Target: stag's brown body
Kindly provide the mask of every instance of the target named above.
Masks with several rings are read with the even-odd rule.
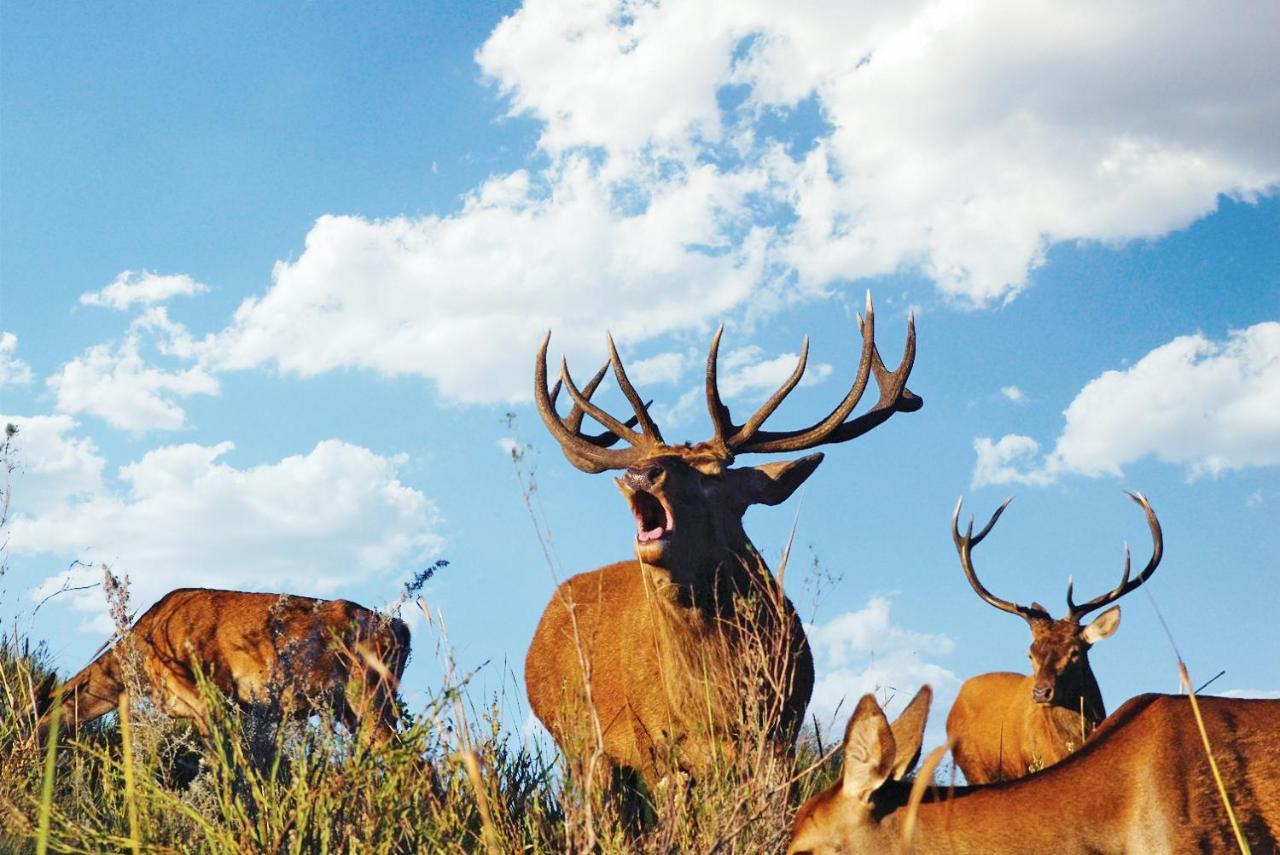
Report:
[[[713,340],[707,362],[706,394],[715,436],[697,445],[667,445],[629,380],[610,340],[610,360],[619,387],[635,410],[635,417],[622,423],[589,401],[609,365],[579,391],[562,362],[561,380],[548,392],[545,339],[535,366],[535,396],[544,421],[572,464],[588,472],[624,470],[617,482],[636,520],[635,559],[573,577],[559,587],[543,615],[528,652],[524,673],[531,707],[578,770],[586,758],[639,771],[650,785],[674,769],[699,777],[719,751],[731,750],[736,735],[753,726],[775,749],[789,750],[813,687],[813,663],[797,614],[745,533],[741,520],[749,505],[781,503],[816,469],[823,455],[732,469],[735,455],[795,451],[858,437],[897,413],[918,410],[922,402],[905,387],[914,358],[914,326],[909,322],[905,355],[896,371],[887,371],[874,344],[874,323],[869,296],[860,364],[850,393],[825,419],[811,427],[792,431],[763,431],[762,424],[800,380],[807,362],[807,339],[797,368],[783,386],[744,424],[734,423],[717,390],[716,361],[721,332]],[[881,398],[867,414],[849,418],[874,372]],[[554,405],[562,383],[575,403],[570,415],[561,418]],[[585,414],[607,429],[594,437],[580,431]],[[621,438],[632,448],[610,449]]]
[[[994,597],[980,582],[973,567],[971,551],[988,533],[1010,502],[1006,501],[976,536],[971,521],[966,535],[958,531],[959,503],[953,516],[953,535],[966,577],[980,598],[999,609],[1020,616],[1026,621],[1033,637],[1028,654],[1033,671],[1031,675],[1002,672],[982,674],[964,682],[946,721],[955,761],[970,783],[980,784],[1015,779],[1058,762],[1081,746],[1106,715],[1102,695],[1087,656],[1092,645],[1116,632],[1120,619],[1120,606],[1113,606],[1085,625],[1080,620],[1090,612],[1111,604],[1143,583],[1153,574],[1163,555],[1161,530],[1153,508],[1141,494],[1128,494],[1143,508],[1153,539],[1153,554],[1145,569],[1131,580],[1127,545],[1123,577],[1117,588],[1078,606],[1072,601],[1072,585],[1068,585],[1066,617],[1055,620],[1038,602],[1026,607]]]
[[[603,754],[611,763],[639,771],[651,785],[674,765],[697,778],[713,760],[712,752],[732,750],[726,736],[738,723],[734,704],[752,691],[741,679],[751,665],[741,660],[754,655],[775,655],[777,690],[755,700],[777,707],[762,714],[779,742],[792,740],[814,687],[813,661],[797,615],[785,596],[778,601],[764,586],[775,584],[762,564],[757,575],[743,571],[722,588],[721,596],[755,600],[749,615],[741,604],[732,614],[699,605],[714,602],[713,592],[700,601],[663,569],[628,560],[573,577],[561,587],[543,615],[526,659],[526,684],[532,708],[566,752],[591,752],[596,742],[582,674],[590,672],[590,699],[600,726]]]
[[[1019,780],[983,786],[929,789],[918,808],[910,849],[903,843],[910,787],[904,782],[887,781],[874,769],[887,749],[890,756],[901,749],[897,723],[886,741],[884,717],[872,700],[856,710],[847,731],[844,778],[805,805],[796,817],[790,853],[973,853],[1208,853],[1240,852],[1206,756],[1187,696],[1143,695],[1130,700],[1103,723],[1085,746],[1048,770]],[[1213,753],[1241,830],[1254,852],[1275,852],[1280,844],[1280,701],[1198,698]]]
[[[170,592],[142,615],[118,642],[62,686],[62,725],[72,730],[114,710],[127,685],[131,656],[143,688],[158,707],[174,717],[191,719],[203,736],[210,731],[197,680],[197,671],[230,698],[244,705],[274,703],[299,716],[324,708],[332,710],[353,732],[364,722],[371,738],[382,739],[394,732],[394,695],[409,654],[409,631],[404,623],[345,600],[321,600],[291,595],[202,589],[180,589]],[[42,731],[48,728],[48,713],[42,719]]]

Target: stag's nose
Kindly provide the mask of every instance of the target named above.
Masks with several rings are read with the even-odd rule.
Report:
[[[656,463],[644,463],[627,469],[624,476],[628,486],[635,489],[648,491],[657,486],[665,473],[662,466]]]
[[[1054,689],[1052,685],[1037,685],[1033,687],[1032,695],[1033,701],[1037,703],[1046,704],[1052,701],[1054,693]]]

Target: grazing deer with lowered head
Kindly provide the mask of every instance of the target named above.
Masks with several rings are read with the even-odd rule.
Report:
[[[752,467],[730,468],[740,454],[795,452],[859,437],[898,413],[918,410],[923,402],[905,387],[915,356],[914,324],[909,320],[904,356],[896,371],[887,370],[874,343],[874,315],[868,294],[859,367],[850,391],[829,415],[808,428],[783,431],[763,430],[764,422],[801,380],[807,362],[807,337],[796,370],[744,424],[734,422],[718,391],[717,357],[723,326],[711,342],[705,377],[706,398],[714,432],[711,439],[694,445],[667,444],[626,374],[610,338],[610,361],[618,386],[636,412],[624,424],[589,401],[609,365],[604,366],[580,392],[562,360],[560,383],[548,391],[546,359],[549,332],[536,361],[535,396],[542,418],[572,464],[589,473],[622,470],[616,481],[635,518],[635,558],[578,575],[561,584],[542,616],[526,657],[525,678],[531,706],[573,764],[588,756],[604,760],[602,766],[635,770],[652,786],[670,770],[699,776],[729,743],[737,719],[763,722],[772,745],[784,750],[790,747],[813,688],[813,663],[798,615],[743,530],[742,517],[752,504],[776,505],[787,499],[822,461],[822,453]],[[751,644],[769,638],[768,668],[741,686],[741,666],[759,653]],[[881,396],[870,412],[850,418],[873,373]],[[562,383],[575,405],[563,419],[554,405]],[[580,423],[588,414],[608,430],[601,435],[583,434]],[[610,449],[620,437],[632,447]]]
[[[842,777],[803,805],[794,821],[788,855],[844,855],[892,853],[994,855],[1036,853],[1106,855],[1126,853],[1224,853],[1241,851],[1209,764],[1189,697],[1147,694],[1132,698],[1103,723],[1085,746],[1060,763],[1033,776],[990,785],[936,788],[932,781],[932,763],[927,760],[914,783],[903,780],[919,755],[930,695],[926,686],[891,726],[872,694],[864,695],[853,712],[844,737]],[[1207,697],[1197,699],[1207,738],[1242,835],[1254,852],[1276,852],[1280,841],[1280,700],[1248,700]]]
[[[128,671],[136,664],[138,680],[157,707],[173,717],[191,719],[203,737],[211,732],[197,681],[197,671],[232,700],[245,705],[277,703],[286,711],[302,717],[323,708],[332,710],[362,740],[383,741],[393,733],[396,713],[395,693],[409,654],[409,631],[404,622],[345,600],[320,600],[299,596],[196,588],[173,590],[144,613],[118,642],[61,686],[61,726],[73,731],[117,708],[121,695],[129,689]],[[41,692],[39,730],[42,739],[50,727],[51,684]]]
[[[1063,619],[1054,619],[1039,603],[1023,606],[994,597],[976,577],[970,551],[984,539],[1012,499],[1001,505],[984,528],[975,537],[972,519],[964,536],[958,527],[961,503],[957,504],[953,518],[953,536],[966,577],[978,596],[989,604],[1026,620],[1033,636],[1029,652],[1032,675],[1000,672],[975,676],[963,684],[946,722],[956,762],[971,784],[1023,777],[1031,769],[1055,763],[1080,746],[1106,715],[1100,690],[1087,658],[1091,645],[1115,633],[1120,621],[1120,606],[1114,606],[1083,626],[1082,617],[1113,602],[1143,584],[1152,576],[1162,557],[1162,532],[1150,503],[1141,494],[1126,494],[1144,509],[1153,541],[1153,554],[1141,574],[1130,580],[1130,555],[1126,544],[1123,577],[1115,589],[1080,605],[1073,603],[1071,581],[1067,590],[1068,613]]]

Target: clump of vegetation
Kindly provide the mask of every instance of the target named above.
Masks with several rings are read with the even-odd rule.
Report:
[[[200,851],[205,852],[564,852],[779,851],[794,807],[825,783],[821,759],[807,741],[795,759],[770,755],[757,735],[747,734],[697,783],[676,780],[645,797],[645,815],[639,828],[624,818],[619,792],[601,783],[564,774],[556,759],[507,730],[509,699],[498,696],[478,708],[469,697],[466,679],[447,678],[422,711],[403,711],[396,739],[365,748],[328,713],[298,722],[267,708],[242,709],[205,684],[202,691],[213,736],[203,740],[188,723],[172,720],[151,707],[142,691],[130,693],[117,714],[55,741],[52,756],[37,738],[33,696],[49,671],[44,648],[23,640],[0,646],[0,852]]]

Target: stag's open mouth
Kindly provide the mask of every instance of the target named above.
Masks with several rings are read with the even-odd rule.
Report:
[[[636,490],[628,495],[637,527],[636,541],[646,543],[663,540],[669,537],[674,525],[670,512],[656,496],[643,490]]]

